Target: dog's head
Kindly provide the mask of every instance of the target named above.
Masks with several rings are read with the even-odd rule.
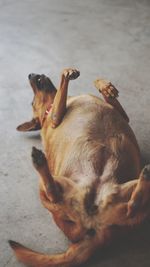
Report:
[[[52,104],[53,99],[56,93],[56,89],[55,87],[49,78],[43,74],[42,75],[36,74],[29,74],[29,76],[28,76],[30,84],[33,90],[34,96],[32,103],[33,113],[33,117],[31,120],[24,123],[18,126],[17,129],[19,131],[33,131],[41,129],[42,119],[46,110],[48,105]]]

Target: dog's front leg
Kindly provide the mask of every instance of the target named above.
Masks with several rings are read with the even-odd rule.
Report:
[[[129,122],[129,118],[125,111],[118,100],[117,99],[118,95],[118,91],[111,83],[111,82],[101,79],[97,79],[94,83],[95,86],[103,96],[106,102],[112,105],[124,118],[127,122]]]
[[[69,80],[72,80],[77,78],[80,74],[80,72],[75,69],[71,69],[71,68],[69,69],[65,69],[62,74],[61,79],[60,85],[59,89],[58,89],[55,97],[54,100],[52,108],[50,118],[51,116],[51,124],[52,128],[54,128],[58,126],[62,120],[64,116],[66,111],[67,97]]]

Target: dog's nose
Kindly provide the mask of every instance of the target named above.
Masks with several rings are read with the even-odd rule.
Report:
[[[29,81],[32,77],[33,79],[33,76],[36,74],[32,73],[28,75]]]

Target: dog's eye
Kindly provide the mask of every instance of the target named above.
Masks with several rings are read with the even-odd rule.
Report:
[[[38,84],[42,83],[41,82],[41,78],[38,78],[37,81]]]
[[[39,78],[38,78],[36,83],[38,88],[41,89],[42,87],[42,80],[40,76]]]

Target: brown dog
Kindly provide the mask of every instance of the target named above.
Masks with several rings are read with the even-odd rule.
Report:
[[[34,93],[33,108],[33,119],[17,127],[19,131],[28,131],[40,129],[45,152],[45,154],[33,147],[32,156],[34,165],[40,176],[40,195],[43,205],[51,212],[56,223],[73,243],[69,248],[66,253],[55,255],[46,255],[32,251],[13,241],[10,241],[10,245],[14,250],[18,259],[26,264],[31,266],[42,267],[59,266],[66,267],[78,265],[86,261],[90,257],[97,247],[102,247],[112,239],[113,229],[113,225],[121,227],[139,224],[149,215],[150,194],[150,165],[146,166],[141,172],[140,159],[140,155],[138,145],[134,135],[128,123],[129,119],[125,112],[116,98],[119,95],[117,89],[110,83],[103,80],[96,80],[95,85],[104,97],[105,101],[91,95],[84,95],[67,98],[67,93],[69,80],[76,79],[79,75],[79,71],[72,69],[67,69],[62,72],[60,87],[57,91],[50,79],[43,75],[30,74],[29,79]]]

